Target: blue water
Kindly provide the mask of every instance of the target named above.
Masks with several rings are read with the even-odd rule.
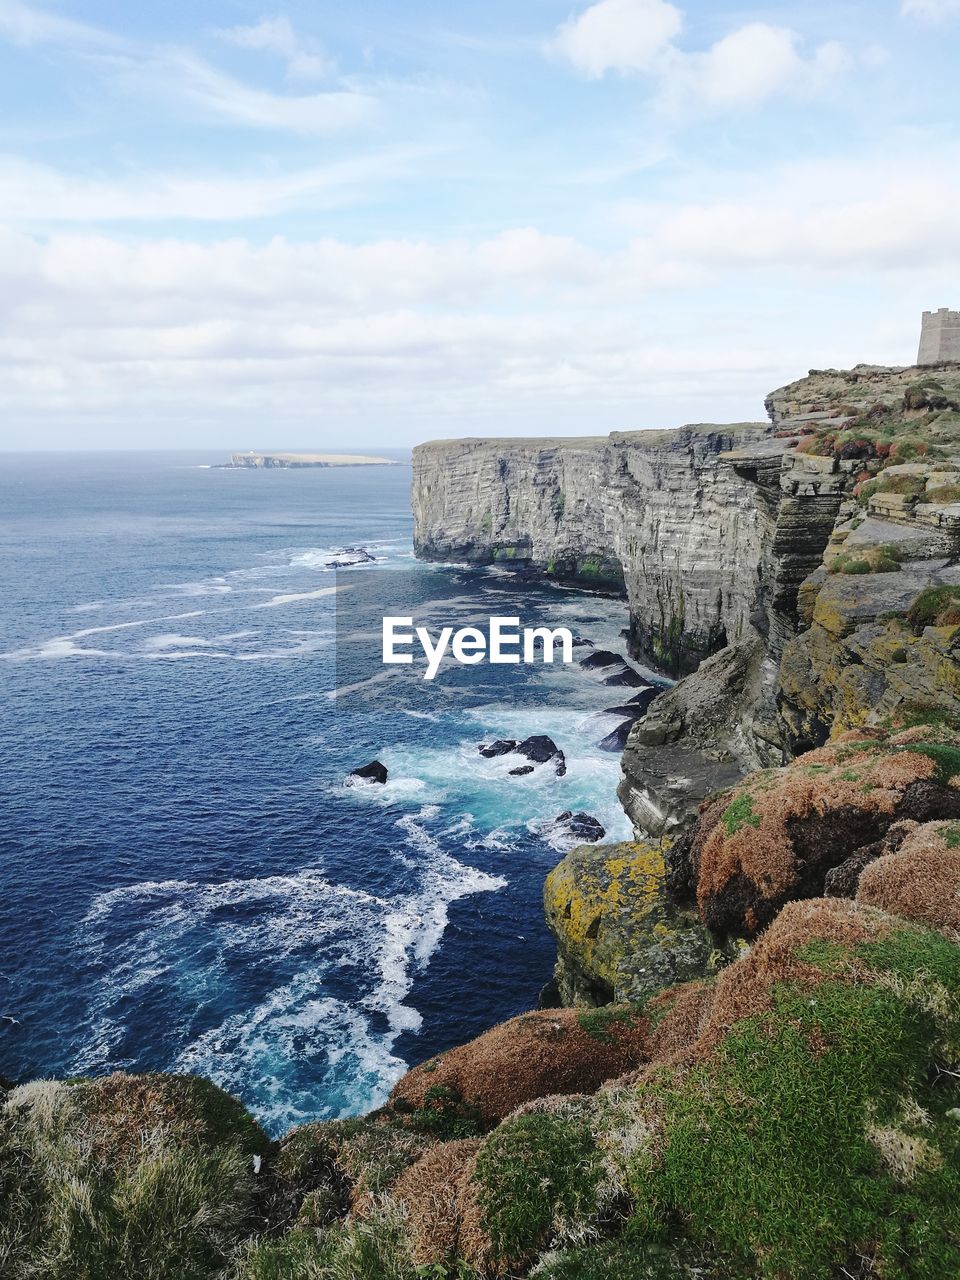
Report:
[[[526,584],[501,571],[418,564],[411,555],[410,468],[251,472],[214,469],[218,455],[170,454],[0,456],[0,1013],[19,1020],[0,1022],[0,1073],[16,1079],[126,1069],[176,1069],[206,1073],[242,1098],[274,1133],[307,1119],[356,1113],[380,1102],[404,1068],[533,1004],[554,960],[540,905],[543,878],[563,850],[548,821],[563,809],[585,809],[602,819],[612,839],[630,834],[615,797],[619,760],[595,746],[614,722],[597,714],[633,691],[606,688],[576,667],[444,669],[432,688],[359,682],[349,697],[336,698],[335,617],[343,576],[325,567],[332,549],[363,544],[396,580],[398,601],[412,597],[441,616],[446,605],[567,625],[605,647],[622,649],[623,602]],[[508,778],[505,762],[479,758],[479,741],[543,732],[551,735],[569,755],[569,774]],[[376,756],[391,770],[386,787],[346,787],[345,774]]]

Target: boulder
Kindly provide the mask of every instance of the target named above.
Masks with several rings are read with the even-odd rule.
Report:
[[[634,720],[624,720],[620,725],[609,733],[599,742],[598,746],[602,750],[614,753],[622,753],[626,745],[632,725]]]
[[[601,683],[608,687],[631,687],[638,688],[647,684],[640,675],[630,667],[624,666],[623,668],[603,678]]]
[[[388,769],[380,762],[375,760],[366,765],[352,771],[348,777],[371,783],[385,784],[388,777]]]
[[[528,775],[534,772],[534,765],[525,765],[509,770],[509,776],[519,777]]]
[[[601,714],[611,714],[624,715],[629,718],[638,719],[645,714],[650,705],[658,695],[664,691],[660,686],[646,686],[641,691],[625,702],[605,709]]]
[[[613,666],[626,666],[626,660],[620,655],[609,651],[595,650],[579,661],[579,665],[586,670],[602,669]]]
[[[664,851],[659,845],[639,842],[574,848],[547,877],[544,894],[547,922],[557,941],[558,959],[555,977],[564,1004],[603,1004],[611,1000],[642,1001],[673,984],[698,978],[713,971],[712,942],[692,909],[675,907],[666,897]]]
[[[520,742],[515,748],[517,752],[535,763],[543,763],[559,754],[559,749],[550,737],[543,735],[534,735]]]
[[[871,862],[860,876],[856,896],[858,902],[879,908],[891,914],[926,925],[945,934],[955,942],[960,942],[960,823],[947,821],[911,825],[893,850]]]
[[[588,843],[594,843],[602,839],[606,832],[602,824],[593,816],[583,812],[563,811],[554,821],[554,825],[564,829],[570,836]]]
[[[489,758],[498,757],[509,753],[515,750],[517,746],[516,740],[509,740],[499,739],[490,744],[481,744],[478,749],[482,757]]]

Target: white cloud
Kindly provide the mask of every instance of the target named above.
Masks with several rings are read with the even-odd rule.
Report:
[[[248,85],[218,70],[194,51],[126,41],[101,28],[61,18],[14,0],[0,0],[0,37],[21,45],[49,44],[68,53],[95,50],[104,55],[100,71],[134,95],[160,98],[184,108],[194,117],[215,119],[255,128],[289,132],[305,136],[320,136],[355,127],[370,118],[376,104],[369,94],[349,88],[314,94],[279,94]],[[291,27],[289,34],[292,44],[286,45],[283,20],[253,28],[234,28],[234,32],[247,31],[247,39],[260,42],[258,47],[267,48],[272,39],[288,48],[291,72],[301,54],[305,58],[316,56],[298,46]],[[302,71],[310,67],[310,62],[298,64]]]
[[[853,65],[844,48],[836,42],[826,42],[808,55],[803,54],[801,37],[790,29],[761,22],[748,23],[723,37],[702,53],[683,50],[675,41],[683,26],[683,11],[663,0],[601,0],[561,27],[546,48],[549,54],[566,59],[580,74],[597,79],[609,71],[646,74],[660,83],[660,102],[675,113],[693,106],[721,109],[753,105],[777,94],[808,93]]]
[[[305,40],[297,36],[287,16],[277,16],[272,18],[266,18],[254,25],[238,26],[217,31],[218,36],[227,42],[244,49],[276,54],[286,61],[288,74],[291,78],[308,79],[322,79],[334,70],[333,65],[317,42]]]
[[[960,270],[959,154],[938,152],[936,167],[912,153],[912,164],[939,176],[920,185],[900,182],[909,148],[871,160],[789,168],[760,175],[713,174],[734,195],[625,208],[621,247],[602,251],[570,238],[521,227],[481,240],[288,241],[143,239],[64,233],[46,239],[0,232],[0,407],[8,437],[18,422],[27,446],[45,421],[69,424],[77,443],[110,442],[126,422],[149,423],[156,443],[210,439],[226,444],[333,443],[342,429],[373,444],[387,444],[394,426],[409,438],[468,431],[595,430],[759,414],[761,394],[812,364],[909,359],[920,309],[949,303],[940,290]],[[850,310],[863,281],[870,282],[870,315]]]
[[[580,73],[592,78],[602,77],[607,71],[630,72],[650,72],[656,68],[657,61],[682,29],[682,12],[666,0],[600,0],[577,17],[571,19],[560,28],[548,46],[548,51],[569,61]]]
[[[336,208],[352,202],[361,203],[370,192],[381,194],[386,184],[409,177],[424,153],[402,148],[370,152],[320,166],[283,172],[207,173],[200,175],[154,172],[113,176],[67,173],[13,156],[0,156],[0,219],[19,225],[176,220],[228,222],[268,217],[291,209],[310,210]]]
[[[77,47],[115,48],[125,43],[97,27],[70,19],[63,18],[21,3],[17,0],[0,0],[0,36],[18,45],[26,47],[45,44],[67,45]]]
[[[367,94],[349,90],[300,95],[277,94],[250,87],[218,70],[194,53],[187,51],[166,51],[130,65],[119,77],[133,92],[148,93],[196,108],[213,117],[252,127],[285,131],[303,135],[322,135],[357,126],[371,116],[376,101]]]
[[[960,0],[902,0],[901,11],[905,16],[915,17],[925,21],[937,23],[948,19],[956,15],[960,15]]]
[[[842,46],[835,42],[824,43],[807,58],[802,54],[800,37],[791,29],[751,22],[718,41],[707,52],[687,54],[676,50],[668,65],[662,91],[663,100],[675,108],[698,102],[710,107],[725,108],[756,104],[778,93],[809,92],[848,68],[851,61]]]

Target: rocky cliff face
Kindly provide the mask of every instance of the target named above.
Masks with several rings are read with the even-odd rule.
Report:
[[[747,424],[730,427],[688,427],[672,432],[618,433],[599,439],[433,441],[414,451],[413,503],[416,553],[427,558],[511,563],[563,579],[625,590],[629,601],[631,640],[634,652],[672,675],[692,670],[709,654],[745,636],[757,604],[760,567],[771,532],[771,507],[727,455],[735,448],[749,456],[783,452],[779,442],[769,440],[762,425]]]

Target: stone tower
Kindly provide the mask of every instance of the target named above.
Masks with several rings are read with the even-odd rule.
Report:
[[[960,361],[960,312],[941,308],[935,312],[924,312],[922,318],[922,330],[917,364],[922,365],[937,364],[950,361]]]

